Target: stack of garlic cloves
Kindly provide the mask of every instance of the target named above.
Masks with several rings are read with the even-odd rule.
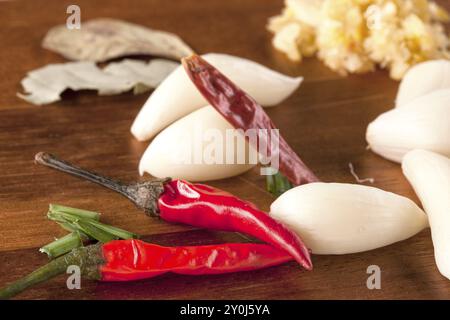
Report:
[[[444,60],[437,60],[422,63],[409,70],[400,85],[396,100],[396,107],[375,119],[367,128],[366,137],[372,151],[385,158],[402,164],[403,173],[411,184],[419,198],[428,217],[434,247],[436,264],[442,275],[450,279],[450,132],[450,61]]]
[[[442,60],[437,60],[417,65],[408,72],[401,84],[397,98],[396,108],[382,114],[368,125],[366,139],[372,151],[387,159],[400,163],[407,152],[416,149],[423,149],[432,151],[450,157],[450,61]]]
[[[150,96],[135,119],[131,128],[131,132],[137,140],[142,141],[153,139],[140,160],[139,169],[140,174],[148,173],[156,177],[161,178],[169,176],[194,181],[206,181],[227,178],[241,174],[256,166],[256,161],[250,161],[250,154],[254,155],[256,152],[233,126],[212,107],[194,85],[181,65],[170,74]],[[288,97],[301,85],[303,77],[290,77],[270,69],[251,60],[224,54],[211,53],[201,56],[216,67],[235,83],[246,91],[259,103],[265,107],[273,107]],[[236,140],[231,144],[225,140],[231,136],[236,136]],[[224,161],[230,157],[246,160],[244,161]]]

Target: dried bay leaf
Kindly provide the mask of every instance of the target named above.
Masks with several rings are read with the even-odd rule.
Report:
[[[152,29],[120,20],[108,18],[100,18],[81,23],[81,29],[69,29],[64,25],[59,25],[49,30],[42,43],[42,47],[56,52],[71,60],[91,61],[100,62],[119,57],[130,55],[145,54],[170,58],[178,60],[185,56],[192,54],[193,50],[180,38],[176,35],[172,33]]]
[[[162,59],[157,59],[151,60],[148,64],[141,62],[143,61],[129,59],[125,59],[118,63],[109,63],[103,70],[104,72],[132,81],[137,84],[148,86],[150,88],[154,88],[158,86],[162,79],[163,79],[176,68],[180,64]],[[135,93],[138,86],[136,84],[135,89]]]
[[[178,66],[178,63],[162,59],[157,59],[153,60],[148,63],[142,61],[126,59],[122,61],[110,64],[102,70],[93,62],[88,61],[63,63],[59,64],[51,64],[41,68],[29,72],[25,78],[21,81],[25,94],[17,93],[19,97],[33,104],[40,105],[52,103],[61,99],[61,93],[67,89],[78,90],[97,90],[99,95],[113,95],[128,91],[133,89],[136,94],[141,93],[156,87],[160,82]]]

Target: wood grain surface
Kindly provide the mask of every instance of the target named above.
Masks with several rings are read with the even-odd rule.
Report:
[[[52,63],[66,61],[58,55],[41,48],[40,43],[47,30],[53,26],[65,22],[67,6],[73,1],[52,0],[7,2],[0,3],[0,182],[0,287],[44,264],[48,259],[36,249],[66,232],[45,217],[49,203],[58,203],[102,212],[104,221],[143,235],[145,240],[168,245],[207,244],[236,239],[236,235],[195,229],[148,218],[123,197],[91,183],[33,164],[34,154],[40,151],[52,152],[79,165],[125,181],[148,179],[139,177],[137,169],[139,159],[148,144],[136,141],[129,132],[132,121],[149,94],[100,97],[92,92],[66,93],[62,102],[42,107],[30,105],[15,96],[21,90],[20,81],[28,71]],[[265,29],[267,18],[281,11],[282,1],[255,0],[145,1],[130,0],[96,1],[79,0],[82,21],[98,17],[113,17],[178,34],[199,53],[222,52],[249,58],[286,74],[304,76],[305,80],[300,89],[280,105],[267,111],[286,139],[323,181],[354,182],[347,165],[351,161],[360,177],[373,177],[377,187],[409,197],[418,203],[418,199],[403,176],[399,165],[383,159],[366,150],[365,131],[367,124],[379,114],[392,108],[398,85],[383,70],[360,76],[341,77],[329,70],[316,59],[307,59],[300,65],[292,63],[270,46],[270,35]],[[196,277],[168,275],[146,281],[125,284],[82,281],[82,290],[67,290],[65,275],[20,294],[19,299],[324,299],[450,299],[450,282],[440,275],[435,265],[429,230],[425,230],[411,239],[370,252],[337,256],[313,256],[314,272],[304,272],[294,263],[249,273]],[[264,180],[255,169],[238,177],[210,183],[254,202],[266,211],[274,198],[265,191]],[[373,264],[380,266],[382,273],[382,290],[368,290],[366,268]]]

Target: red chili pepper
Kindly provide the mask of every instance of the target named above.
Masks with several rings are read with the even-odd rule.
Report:
[[[307,270],[313,269],[309,251],[302,241],[300,237],[251,203],[240,199],[229,193],[203,184],[192,184],[182,180],[156,180],[126,185],[119,182],[82,169],[46,153],[40,153],[36,155],[36,162],[83,178],[109,188],[125,196],[150,215],[158,215],[165,221],[218,230],[238,232],[248,234],[287,252]]]
[[[159,215],[163,220],[176,223],[181,223],[199,227],[218,230],[240,232],[257,238],[289,253],[307,270],[312,270],[312,263],[308,249],[297,235],[275,220],[266,213],[258,209],[254,204],[240,199],[226,192],[204,184],[192,184],[182,180],[174,180],[164,184],[164,191],[158,200]]]
[[[169,272],[178,274],[191,275],[219,274],[260,269],[281,264],[291,260],[291,256],[271,246],[262,244],[242,243],[221,244],[217,245],[195,246],[165,247],[147,243],[137,240],[118,240],[102,245],[102,253],[105,263],[100,267],[101,281],[125,281],[145,279]]]
[[[185,69],[192,81],[199,91],[214,108],[229,122],[237,129],[264,129],[268,130],[275,129],[275,125],[259,104],[251,97],[215,68],[199,56],[194,54],[189,57],[181,59]],[[298,185],[320,181],[291,148],[281,135],[279,135],[279,158],[280,170],[293,184]],[[271,135],[264,136],[258,136],[255,142],[246,138],[251,143],[256,143],[253,147],[260,152],[258,146],[264,145],[269,147],[267,151],[267,156],[271,156]]]
[[[132,239],[128,240],[116,240],[103,244],[98,244],[74,249],[69,253],[54,260],[25,277],[0,290],[0,299],[7,299],[21,292],[31,286],[45,281],[65,272],[70,265],[79,265],[82,275],[88,278],[101,281],[130,281],[150,278],[169,272],[178,274],[193,275],[218,274],[261,269],[281,264],[291,260],[291,256],[268,245],[246,243],[199,246],[173,247],[167,247],[146,243],[139,240]]]

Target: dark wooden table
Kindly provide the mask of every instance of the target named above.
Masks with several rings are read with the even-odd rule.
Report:
[[[232,235],[170,224],[147,217],[123,197],[95,185],[34,164],[34,154],[40,151],[53,152],[80,165],[125,181],[140,180],[137,170],[138,162],[148,143],[137,142],[129,132],[131,122],[149,94],[101,97],[89,92],[70,94],[61,102],[42,107],[33,106],[16,97],[16,92],[21,91],[20,81],[28,71],[52,63],[66,61],[61,57],[40,47],[41,40],[50,27],[65,22],[67,6],[73,1],[10,1],[0,4],[1,51],[0,56],[0,287],[47,262],[47,258],[37,250],[40,246],[66,233],[45,217],[48,203],[58,203],[102,212],[104,221],[143,235],[144,239],[166,245],[206,244],[236,239]],[[265,30],[266,19],[282,10],[282,1],[239,0],[159,1],[79,1],[82,20],[99,17],[113,17],[178,34],[198,52],[222,52],[249,58],[289,75],[303,75],[306,80],[293,96],[268,112],[285,137],[298,153],[324,181],[355,182],[348,169],[348,163],[352,161],[359,176],[376,178],[375,186],[418,200],[396,164],[383,159],[366,150],[365,131],[367,124],[379,114],[392,107],[398,84],[382,71],[360,76],[341,77],[327,69],[317,59],[309,59],[298,65],[290,62],[272,48],[270,42],[271,35]],[[21,299],[344,299],[450,299],[450,282],[440,275],[435,265],[429,229],[408,240],[366,253],[336,256],[314,256],[314,272],[304,272],[294,263],[250,273],[196,277],[169,275],[146,281],[125,284],[82,282],[82,290],[67,290],[64,275],[19,295]],[[274,198],[264,190],[264,180],[255,169],[239,177],[213,182],[212,184],[254,202],[266,211]],[[366,268],[373,264],[380,266],[382,273],[382,290],[368,290]]]

